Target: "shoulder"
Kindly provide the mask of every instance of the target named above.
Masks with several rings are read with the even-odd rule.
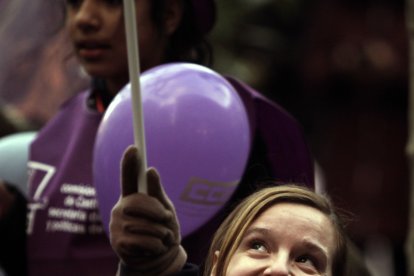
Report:
[[[225,77],[235,89],[242,100],[245,106],[250,119],[250,123],[256,126],[258,122],[272,125],[277,122],[278,127],[286,127],[301,130],[301,127],[298,121],[287,111],[281,106],[275,102],[269,99],[245,83],[233,77],[225,76]]]
[[[251,128],[251,133],[253,138],[252,151],[256,162],[268,164],[271,169],[272,174],[278,181],[305,183],[309,186],[313,186],[313,158],[307,143],[305,135],[301,124],[286,110],[276,103],[270,100],[246,84],[236,79],[230,77],[226,77],[236,90],[245,105]]]
[[[81,118],[93,118],[97,117],[98,119],[102,116],[100,113],[90,107],[88,101],[89,103],[91,93],[89,89],[81,92],[74,96],[66,100],[60,107],[58,111],[46,125],[42,128],[41,133],[45,128],[47,129],[50,125],[57,124],[78,123],[81,121]]]
[[[94,137],[96,129],[99,125],[99,123],[102,118],[102,114],[88,107],[89,91],[84,91],[72,97],[62,104],[59,110],[41,129],[31,145],[31,154],[34,148],[39,148],[40,152],[43,147],[52,148],[50,143],[61,144],[69,140],[75,136],[83,137],[83,141],[88,134]]]
[[[88,100],[91,93],[91,91],[89,90],[84,90],[86,91],[81,91],[81,92],[69,98],[65,101],[63,103],[60,107],[60,110],[64,110],[71,107],[80,105],[84,105],[86,106]]]

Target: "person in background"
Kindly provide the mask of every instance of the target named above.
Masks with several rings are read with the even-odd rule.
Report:
[[[104,0],[66,0],[65,5],[66,22],[65,28],[73,45],[73,52],[83,69],[91,78],[90,88],[67,100],[56,115],[39,133],[31,145],[28,165],[30,169],[27,230],[28,273],[32,275],[114,275],[118,261],[102,228],[92,176],[92,158],[96,133],[106,108],[121,88],[129,81],[122,1]],[[284,109],[268,100],[242,82],[229,77],[229,81],[238,92],[247,110],[251,127],[252,142],[250,156],[244,175],[232,199],[217,216],[197,231],[182,241],[191,262],[199,263],[205,258],[211,236],[234,202],[250,194],[259,179],[272,177],[278,180],[291,180],[313,188],[313,161],[299,125]],[[139,34],[140,60],[142,72],[163,63],[179,61],[208,65],[211,58],[210,48],[206,42],[206,36],[213,26],[216,18],[216,8],[213,0],[136,0],[137,23]],[[2,247],[1,251],[7,251],[9,247]]]

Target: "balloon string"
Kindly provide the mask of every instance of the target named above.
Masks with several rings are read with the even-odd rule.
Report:
[[[131,86],[131,93],[133,117],[134,142],[138,149],[141,155],[141,161],[138,170],[143,173],[139,173],[138,186],[138,191],[147,194],[147,183],[146,178],[147,164],[145,140],[145,135],[143,111],[141,98],[140,83],[139,77],[140,75],[140,67],[138,41],[138,34],[136,17],[135,0],[124,0],[124,11],[126,35],[127,42],[128,60],[129,74]]]

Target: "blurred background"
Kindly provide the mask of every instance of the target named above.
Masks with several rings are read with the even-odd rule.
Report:
[[[216,67],[219,71],[238,76],[269,97],[282,105],[298,119],[303,127],[320,173],[320,180],[336,204],[351,213],[348,229],[353,239],[361,249],[375,275],[406,275],[404,251],[404,244],[408,227],[409,187],[407,158],[405,154],[407,139],[408,83],[408,45],[404,1],[394,0],[318,0],[312,1],[290,0],[244,0],[236,1],[220,1],[222,13],[213,39],[216,51]]]
[[[407,159],[405,153],[408,130],[408,45],[404,0],[219,0],[219,21],[210,39],[215,51],[214,70],[240,78],[287,109],[302,125],[315,159],[318,170],[318,180],[337,205],[349,212],[348,230],[356,244],[361,250],[375,275],[383,276],[406,275],[404,247],[408,226],[409,186]],[[52,5],[39,7],[39,1],[16,1],[14,5],[0,0],[0,37],[0,137],[21,131],[38,129],[53,115],[64,100],[87,85],[88,81],[77,66],[65,42],[66,37],[57,31],[62,14],[56,14],[39,23],[48,8],[57,8]],[[16,3],[24,2],[24,8]]]

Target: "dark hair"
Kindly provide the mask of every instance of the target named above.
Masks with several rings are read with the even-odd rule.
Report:
[[[213,61],[212,58],[212,49],[205,36],[196,26],[195,21],[195,17],[190,0],[183,0],[183,16],[179,25],[176,31],[172,36],[169,44],[167,47],[166,59],[167,62],[182,61],[192,62],[204,65],[211,65]],[[163,21],[164,13],[166,6],[166,0],[151,0],[152,7],[151,16],[155,24],[161,33],[164,31]]]

